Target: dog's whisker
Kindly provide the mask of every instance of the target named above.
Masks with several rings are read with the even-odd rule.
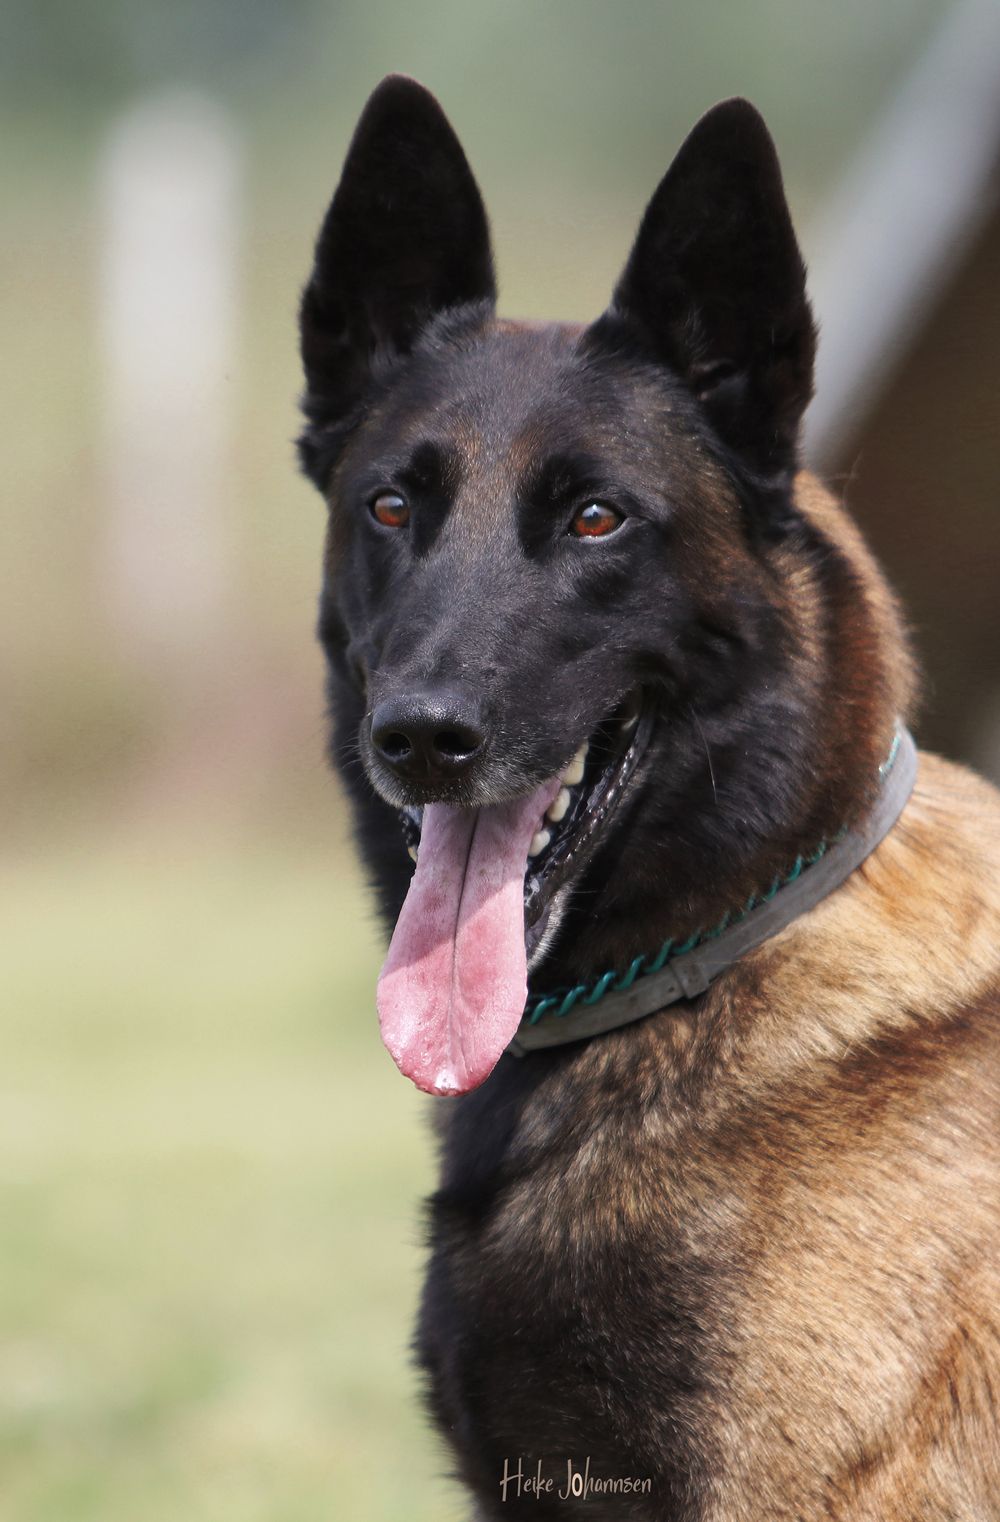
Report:
[[[698,729],[706,755],[712,787],[714,801],[718,804],[718,792],[710,748],[697,712],[693,706],[689,705],[689,710]]]

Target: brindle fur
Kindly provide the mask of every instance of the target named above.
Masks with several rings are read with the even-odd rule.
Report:
[[[657,733],[614,826],[584,870],[538,985],[589,976],[718,918],[869,806],[896,717],[912,708],[913,670],[893,599],[849,517],[795,461],[797,426],[811,388],[812,328],[773,150],[751,107],[728,102],[696,128],[651,205],[611,310],[589,330],[497,322],[485,219],[467,164],[437,105],[416,85],[395,78],[382,85],[366,110],[323,232],[301,316],[307,385],[303,464],[332,505],[320,630],[329,656],[335,752],[354,804],[360,846],[391,925],[410,877],[388,781],[364,746],[375,697],[435,674],[476,685],[493,723],[490,756],[457,801],[473,804],[523,791],[557,769],[636,678],[657,703]],[[478,1091],[435,1103],[441,1146],[441,1183],[430,1204],[430,1260],[416,1343],[432,1410],[482,1518],[631,1518],[662,1522],[986,1522],[1000,1515],[1000,799],[966,770],[925,754],[902,821],[838,891],[723,975],[703,997],[592,1041],[501,1061]],[[635,506],[643,525],[581,561],[555,537],[563,480],[596,471]],[[651,1477],[650,1494],[500,1500],[504,1460],[562,1478],[589,1456],[593,1475]],[[421,506],[407,549],[375,540],[358,504],[393,466]],[[359,738],[378,796],[356,763]]]

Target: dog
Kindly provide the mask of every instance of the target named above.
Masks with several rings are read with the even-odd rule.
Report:
[[[815,330],[775,149],[759,113],[738,98],[716,106],[694,127],[653,195],[607,311],[586,327],[498,320],[487,215],[461,146],[435,99],[414,81],[392,75],[369,98],[321,229],[299,317],[306,385],[300,464],[330,505],[318,631],[328,660],[333,756],[350,798],[358,844],[392,940],[376,997],[383,1038],[400,1069],[435,1100],[442,1172],[429,1208],[429,1264],[414,1343],[431,1410],[479,1520],[516,1516],[686,1522],[986,1522],[1000,1512],[1000,797],[968,771],[911,747],[915,670],[897,603],[848,515],[798,460],[799,423],[812,391]]]

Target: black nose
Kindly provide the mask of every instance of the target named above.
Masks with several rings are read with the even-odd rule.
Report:
[[[479,702],[473,694],[447,689],[405,694],[385,699],[377,704],[372,715],[371,736],[373,746],[381,759],[401,778],[427,784],[455,780],[468,771],[483,749],[486,741]]]

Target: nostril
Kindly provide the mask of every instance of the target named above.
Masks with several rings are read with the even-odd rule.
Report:
[[[389,762],[400,762],[406,760],[411,753],[412,747],[408,737],[400,731],[391,731],[376,738],[377,747]]]
[[[470,729],[462,728],[441,729],[434,734],[432,744],[437,753],[441,756],[456,760],[468,758],[481,748],[482,740],[478,733]]]

